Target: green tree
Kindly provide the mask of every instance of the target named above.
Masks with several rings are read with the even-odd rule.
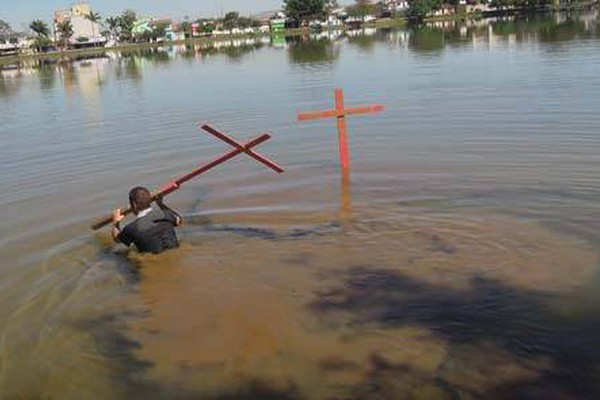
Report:
[[[2,20],[0,20],[0,42],[2,42],[8,40],[13,34],[13,32],[11,26],[6,22]]]
[[[111,37],[114,38],[117,36],[117,29],[118,31],[120,20],[119,22],[119,17],[111,17],[106,17],[105,21],[108,27],[108,30]]]
[[[164,23],[157,23],[152,26],[151,38],[154,40],[161,39],[159,38],[164,38],[166,35],[166,30],[169,25],[170,24]]]
[[[441,6],[441,0],[413,0],[410,4],[407,13],[407,17],[411,23],[421,23],[427,14],[437,9]]]
[[[63,47],[67,47],[69,43],[69,39],[73,36],[74,32],[73,27],[70,20],[66,19],[65,20],[58,24],[57,25],[57,30],[60,36],[60,41],[63,46]]]
[[[229,30],[238,26],[239,19],[240,17],[238,12],[230,11],[232,12],[227,12],[224,18],[223,19],[223,26],[224,28]]]
[[[29,24],[30,29],[36,33],[35,47],[37,48],[38,52],[41,52],[43,47],[48,46],[51,42],[48,36],[50,31],[49,30],[48,25],[44,22],[40,20],[34,20]]]
[[[242,29],[250,27],[256,27],[260,26],[260,22],[252,18],[240,16],[238,12],[231,11],[226,14],[222,21],[223,27],[228,30],[235,28],[240,28]]]
[[[192,25],[189,21],[185,21],[181,23],[181,28],[184,33],[184,37],[187,38],[191,38],[192,36]]]
[[[204,22],[200,23],[202,31],[206,33],[212,33],[216,28],[215,24],[212,22]]]
[[[312,18],[319,17],[323,15],[325,4],[325,0],[284,0],[284,10],[287,16],[299,22],[307,21]]]
[[[121,40],[128,41],[132,40],[132,31],[134,23],[137,19],[136,13],[131,10],[126,10],[118,17],[120,30]]]
[[[44,22],[40,20],[35,20],[30,23],[29,28],[35,32],[38,37],[48,37],[49,33],[49,29],[47,24]]]
[[[348,7],[348,14],[351,16],[359,17],[363,18],[367,15],[373,14],[377,11],[377,6],[373,4],[370,0],[356,0],[354,5]]]
[[[96,13],[90,10],[89,14],[85,14],[85,18],[90,21],[92,29],[92,36],[95,40],[96,35],[95,28],[97,22],[101,20],[101,17],[99,13]]]
[[[251,27],[255,28],[260,26],[260,22],[258,20],[248,17],[240,16],[237,21],[237,27],[242,28],[247,28]]]

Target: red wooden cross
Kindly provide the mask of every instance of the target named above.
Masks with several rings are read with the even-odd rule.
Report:
[[[164,185],[156,192],[151,195],[153,200],[159,197],[163,197],[179,189],[182,184],[199,175],[204,173],[222,163],[242,153],[244,153],[263,164],[267,167],[279,173],[284,172],[284,169],[269,159],[251,149],[268,140],[271,136],[265,133],[252,140],[245,143],[240,143],[226,134],[218,131],[206,124],[200,127],[207,132],[231,145],[234,149],[229,151],[214,159],[210,162],[199,167],[187,174],[183,175]],[[92,229],[97,230],[111,223],[113,216],[101,218],[92,224]],[[131,213],[131,207],[125,207],[121,208],[123,215]]]
[[[216,137],[222,140],[233,147],[238,151],[236,155],[242,152],[253,158],[263,164],[267,167],[279,173],[283,173],[284,169],[269,159],[252,150],[251,147],[247,147],[247,145],[238,142],[226,134],[218,131],[207,124],[205,124],[201,126],[201,130],[202,129]]]
[[[304,121],[336,117],[337,122],[340,158],[342,169],[348,169],[350,165],[350,158],[348,146],[347,130],[345,117],[348,115],[353,115],[373,113],[384,111],[385,107],[379,104],[361,107],[346,109],[344,106],[344,99],[343,90],[339,88],[335,90],[335,109],[331,110],[314,112],[302,113],[298,115],[298,121]]]

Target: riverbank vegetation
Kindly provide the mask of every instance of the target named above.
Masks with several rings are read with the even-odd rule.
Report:
[[[186,17],[180,22],[139,17],[134,10],[125,10],[119,14],[103,18],[91,9],[83,16],[89,21],[91,30],[90,38],[74,31],[73,25],[68,17],[54,23],[52,28],[42,20],[33,20],[29,26],[32,34],[24,34],[13,31],[8,23],[0,20],[0,64],[13,63],[21,59],[34,58],[60,58],[71,54],[78,55],[98,53],[98,47],[122,50],[159,46],[166,44],[203,43],[225,39],[246,38],[270,35],[285,36],[302,35],[323,30],[350,30],[365,27],[393,27],[408,24],[418,25],[430,20],[472,19],[488,15],[500,15],[593,6],[599,0],[585,0],[563,3],[559,0],[386,0],[376,2],[369,0],[355,0],[354,4],[341,7],[337,0],[282,0],[282,11],[247,17],[235,11],[228,12],[221,18],[199,18],[193,21]]]

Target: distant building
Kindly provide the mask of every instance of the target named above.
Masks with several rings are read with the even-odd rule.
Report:
[[[334,15],[329,15],[326,20],[326,25],[331,28],[335,27],[339,27],[343,26],[343,20],[338,17]]]
[[[152,17],[143,17],[135,21],[131,32],[134,39],[139,40],[161,41],[165,38],[171,40],[181,40],[185,37],[180,25],[174,26],[172,20],[168,18],[157,19]],[[155,36],[159,34],[158,27],[164,28],[164,33],[162,37]]]
[[[274,33],[281,32],[285,31],[286,25],[286,19],[284,18],[274,18],[270,20],[270,31]]]
[[[54,13],[53,27],[56,41],[60,40],[60,33],[57,26],[67,20],[70,21],[73,29],[73,34],[69,40],[69,44],[75,47],[80,47],[104,45],[108,39],[102,36],[102,26],[97,22],[90,21],[87,17],[92,11],[91,7],[86,3],[73,4],[70,9],[56,10]]]
[[[384,0],[383,3],[386,10],[391,13],[400,12],[402,12],[406,11],[409,7],[409,1],[407,0]]]
[[[170,24],[165,30],[165,36],[168,40],[173,41],[181,41],[185,40],[185,33],[182,28],[180,24]]]
[[[152,33],[153,29],[151,25],[153,20],[152,18],[147,17],[145,18],[140,18],[136,20],[133,24],[133,26],[131,32],[134,37],[139,36],[141,36],[147,33]]]
[[[2,43],[0,43],[0,57],[3,56],[14,55],[18,54],[20,49],[16,43],[11,43],[7,41],[8,42]]]
[[[440,8],[432,11],[427,15],[432,16],[443,16],[452,15],[456,13],[456,9],[454,5],[452,4],[442,4]]]
[[[12,31],[0,37],[0,56],[7,55],[14,55],[20,53],[23,43],[26,38],[23,34],[17,33]]]

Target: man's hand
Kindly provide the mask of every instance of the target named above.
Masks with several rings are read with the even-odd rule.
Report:
[[[113,221],[114,223],[118,223],[122,221],[125,217],[120,208],[118,208],[114,210],[112,215]]]
[[[113,215],[112,216],[114,225],[111,232],[111,235],[114,241],[118,243],[119,241],[119,235],[121,231],[119,224],[125,217],[120,208],[118,208],[113,211]]]

